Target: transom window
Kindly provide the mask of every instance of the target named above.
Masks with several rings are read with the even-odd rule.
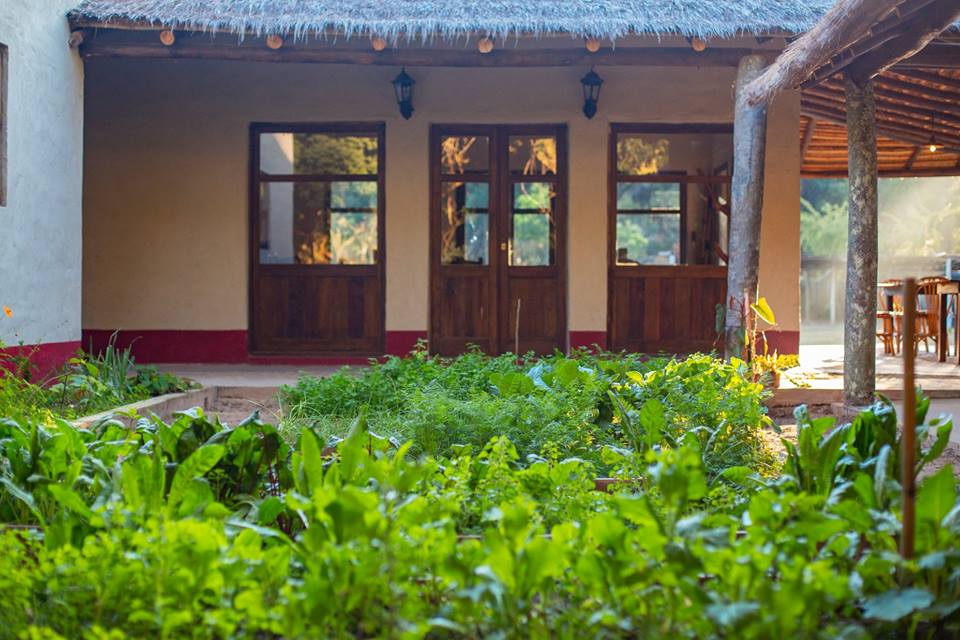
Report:
[[[325,131],[319,128],[315,130],[261,131],[256,139],[258,204],[259,263],[265,265],[372,265],[378,262],[381,142],[377,133],[358,131]]]

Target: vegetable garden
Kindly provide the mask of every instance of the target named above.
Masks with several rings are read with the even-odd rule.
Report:
[[[83,430],[59,416],[10,418],[0,423],[0,519],[7,524],[0,538],[0,636],[35,638],[195,637],[200,638],[530,638],[781,638],[954,637],[960,629],[960,510],[952,468],[931,472],[920,482],[916,502],[916,556],[905,560],[897,551],[901,532],[900,447],[895,410],[883,399],[845,426],[797,410],[798,438],[781,457],[766,448],[761,431],[773,428],[763,409],[763,386],[748,380],[746,367],[700,356],[677,360],[580,353],[526,361],[469,354],[448,362],[421,354],[322,379],[304,378],[281,393],[284,416],[277,427],[254,417],[230,427],[196,409],[168,421],[143,417],[133,430],[111,420]],[[936,460],[950,438],[950,420],[926,417],[928,401],[919,397],[917,474]]]

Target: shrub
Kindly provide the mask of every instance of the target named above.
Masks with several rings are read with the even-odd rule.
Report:
[[[287,413],[283,429],[292,440],[302,428],[309,428],[330,443],[344,436],[355,417],[363,411],[373,431],[400,442],[411,441],[413,453],[447,457],[458,446],[469,445],[479,449],[495,436],[506,436],[524,460],[532,454],[554,459],[577,457],[590,461],[601,473],[609,470],[599,454],[604,445],[627,446],[640,450],[666,442],[675,442],[687,431],[698,433],[711,474],[729,465],[747,465],[770,471],[774,462],[763,446],[760,430],[769,424],[762,401],[762,387],[747,380],[744,371],[709,356],[699,355],[684,359],[622,360],[610,354],[592,355],[585,352],[517,361],[511,356],[489,357],[474,352],[448,361],[419,352],[409,359],[392,358],[361,371],[344,371],[329,378],[301,377],[295,386],[282,388],[281,401]]]

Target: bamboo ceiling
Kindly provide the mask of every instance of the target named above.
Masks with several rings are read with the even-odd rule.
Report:
[[[882,175],[960,175],[960,69],[919,69],[895,67],[874,78],[877,119],[879,169]],[[802,91],[801,104],[803,116],[799,133],[803,159],[802,171],[805,177],[844,177],[847,168],[844,93],[842,80],[836,75]],[[936,145],[936,151],[930,152],[930,145]]]

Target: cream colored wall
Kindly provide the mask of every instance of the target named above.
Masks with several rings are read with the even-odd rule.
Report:
[[[8,47],[7,110],[7,206],[0,206],[0,306],[12,309],[12,317],[0,316],[0,342],[7,345],[70,342],[80,340],[82,135],[83,127],[83,67],[78,55],[68,47],[69,30],[65,13],[76,4],[74,0],[1,0],[0,5],[0,42]]]
[[[731,122],[732,69],[604,67],[598,70],[605,79],[598,117],[589,121],[581,115],[583,68],[499,69],[407,68],[416,81],[414,117],[407,122],[398,116],[390,82],[398,69],[387,67],[249,64],[230,62],[93,60],[87,66],[87,137],[84,239],[84,327],[146,329],[241,329],[247,326],[247,232],[248,126],[251,121],[386,121],[387,330],[425,330],[428,324],[428,131],[431,123],[566,123],[569,128],[569,329],[598,332],[606,329],[606,191],[609,122]]]
[[[800,92],[791,92],[781,96],[770,108],[768,113],[764,200],[761,233],[759,288],[760,294],[766,297],[776,315],[778,323],[777,330],[798,332],[800,328],[800,219],[799,215],[800,187],[799,175],[801,163],[798,127],[800,112]]]

